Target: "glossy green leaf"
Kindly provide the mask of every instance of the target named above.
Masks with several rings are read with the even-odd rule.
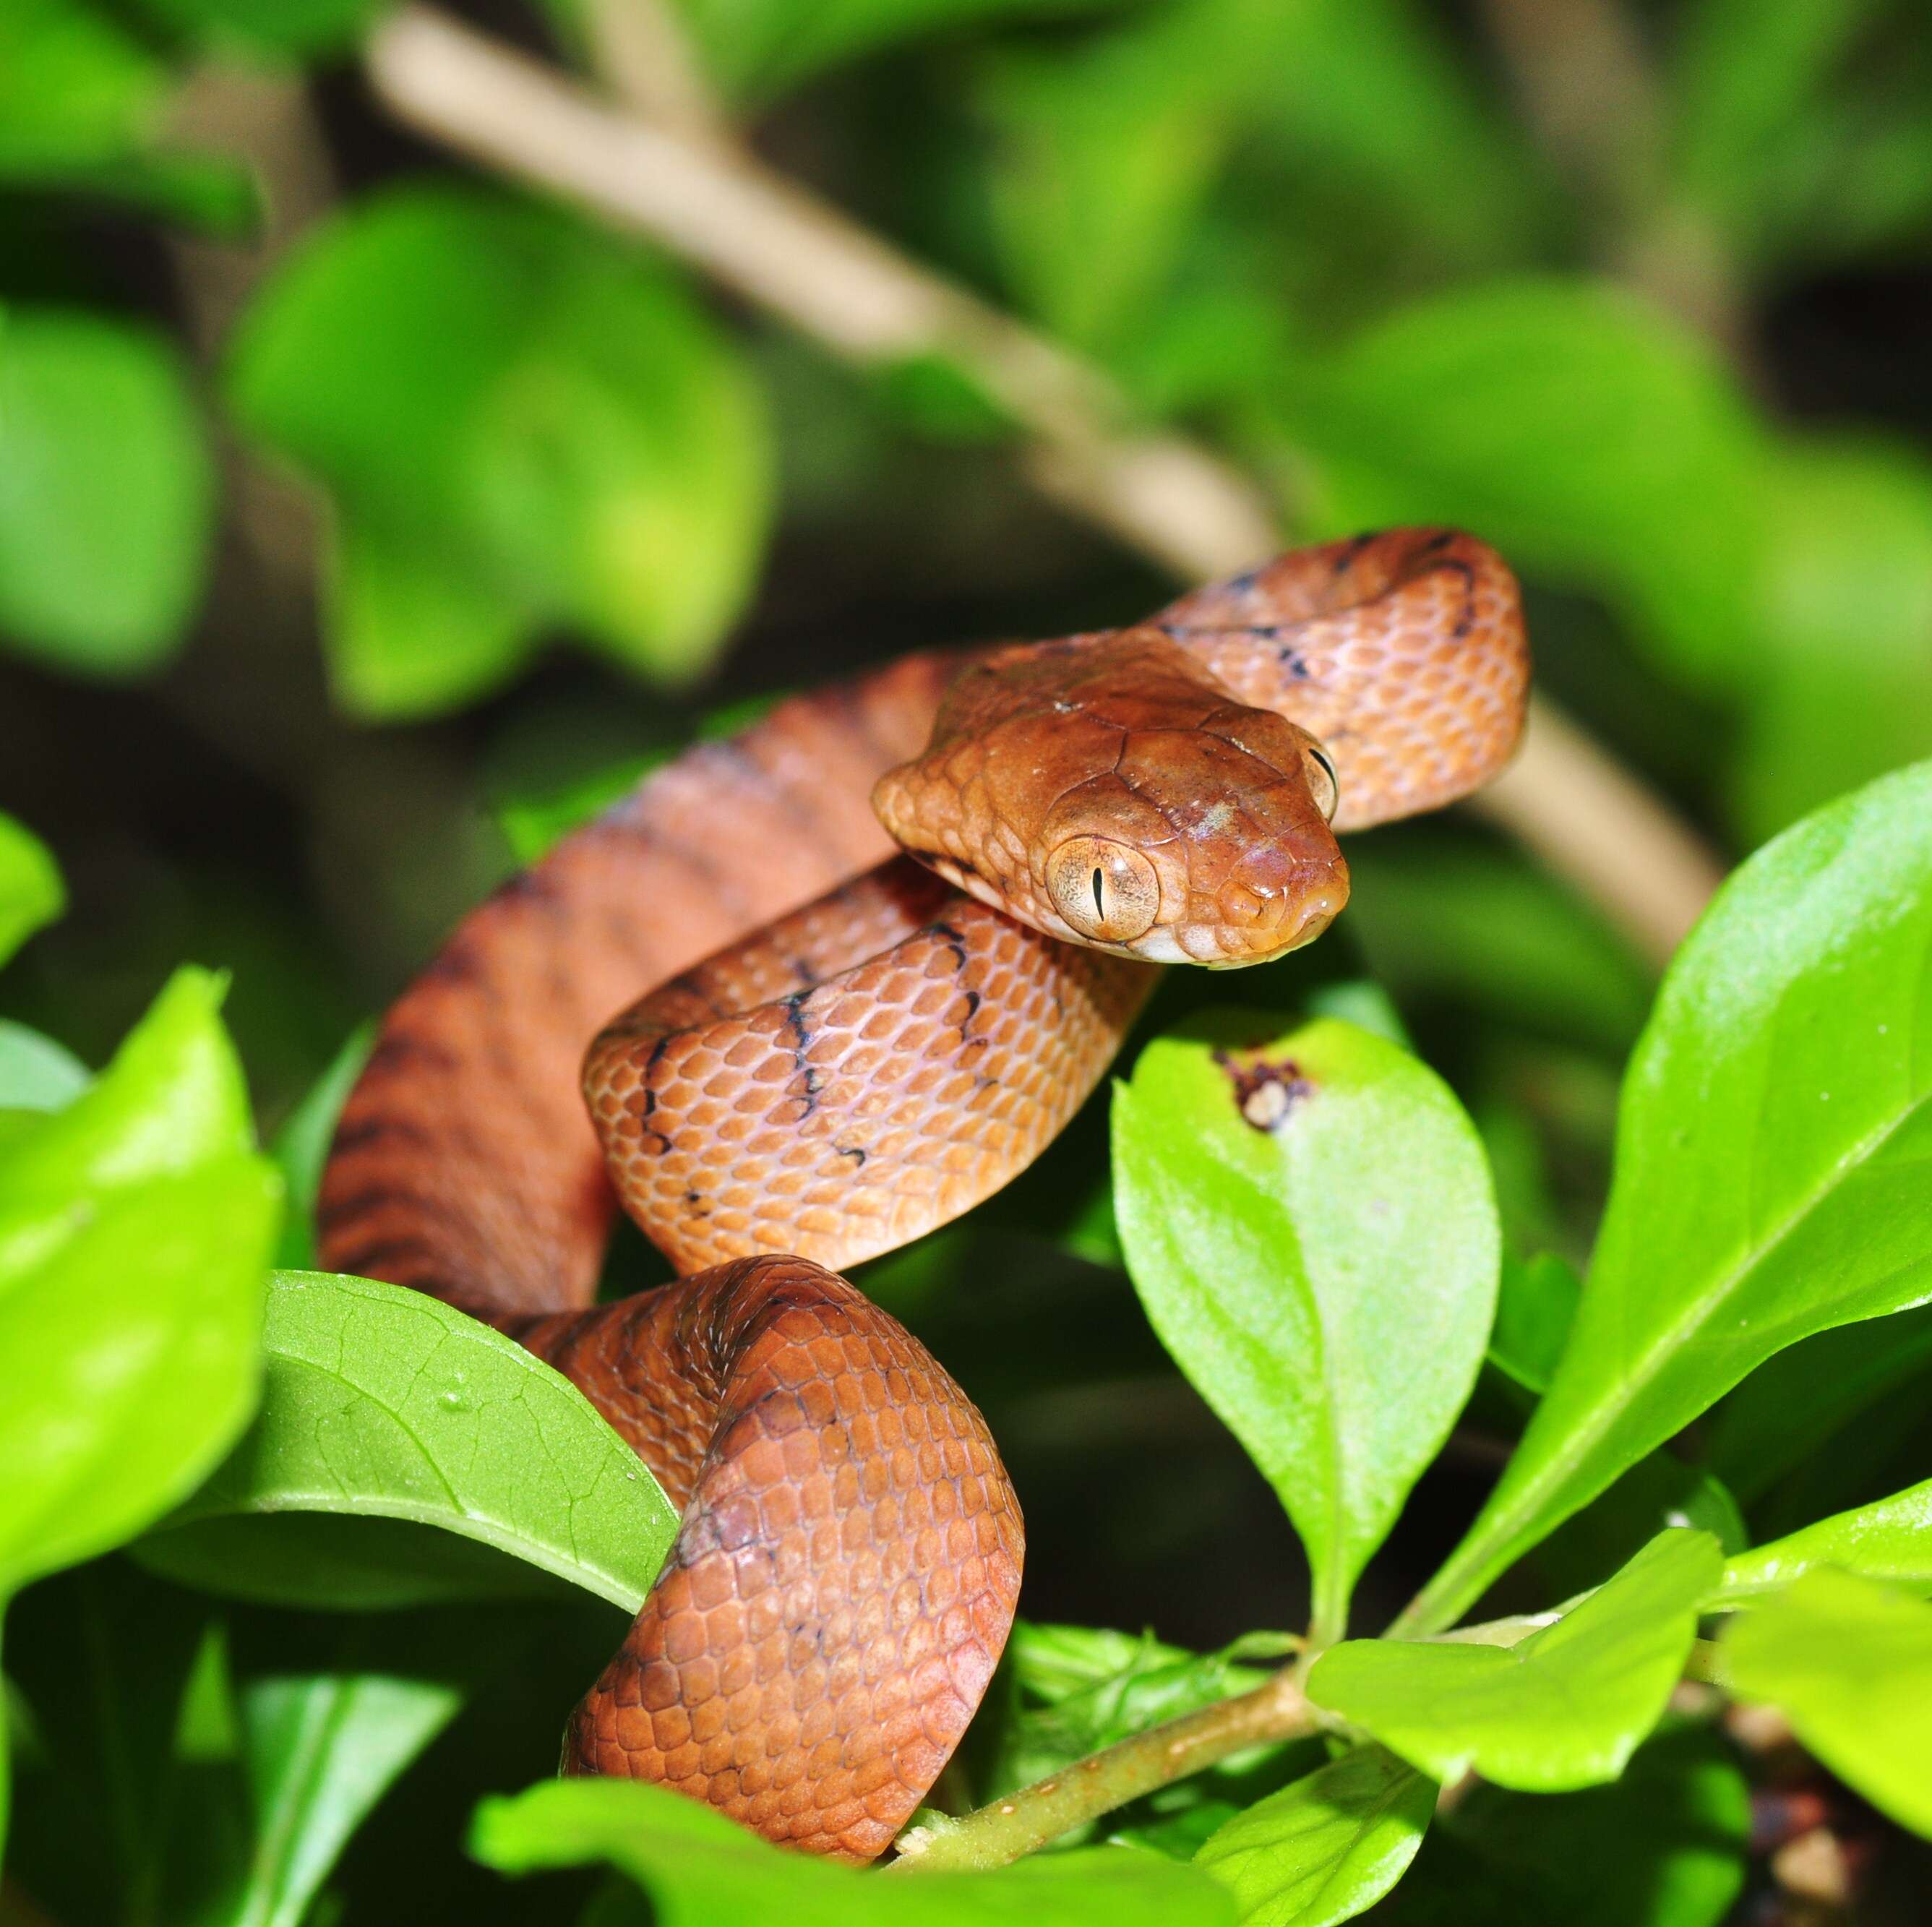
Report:
[[[40,841],[14,819],[0,812],[0,964],[4,964],[32,934],[59,916],[66,905],[64,884],[52,854]]]
[[[314,1273],[283,1273],[272,1284],[265,1337],[266,1375],[260,1414],[241,1444],[165,1529],[232,1514],[310,1511],[409,1521],[463,1535],[636,1611],[676,1530],[676,1514],[646,1469],[576,1388],[514,1341],[425,1295],[374,1281]],[[177,1547],[160,1554],[172,1574],[220,1590],[228,1577],[218,1547],[202,1569]],[[452,1596],[452,1567],[431,1546],[427,1597]],[[359,1577],[346,1601],[320,1590],[313,1603],[371,1604]],[[331,1565],[318,1562],[308,1578],[326,1587]],[[260,1597],[260,1565],[247,1589]]]
[[[1376,1920],[1379,1927],[1720,1927],[1743,1889],[1751,1825],[1751,1794],[1732,1753],[1718,1733],[1699,1726],[1665,1730],[1640,1748],[1616,1783],[1556,1797],[1522,1794],[1475,1782],[1438,1822],[1415,1865]]]
[[[1434,1783],[1378,1746],[1357,1747],[1329,1765],[1258,1802],[1219,1829],[1196,1853],[1195,1863],[1229,1888],[1237,1898],[1239,1920],[1250,1927],[1328,1927],[1363,1912],[1395,1884],[1414,1857],[1432,1814],[1438,1789]]]
[[[0,314],[0,639],[64,668],[98,674],[128,674],[153,666],[173,650],[199,594],[210,531],[212,474],[184,372],[174,350],[156,335],[134,325],[64,310],[17,309]]]
[[[1270,1478],[1304,1541],[1316,1576],[1316,1623],[1331,1637],[1343,1627],[1352,1583],[1453,1424],[1478,1370],[1493,1313],[1500,1238],[1486,1166],[1474,1131],[1450,1093],[1426,1067],[1378,1036],[1328,1019],[1275,1038],[1268,1020],[1229,1013],[1150,1044],[1115,1099],[1113,1127],[1117,1216],[1131,1274],[1162,1342]]]
[[[1900,1823],[1932,1836],[1932,1605],[1873,1580],[1820,1567],[1798,1578],[1784,1594],[1732,1620],[1722,1640],[1721,1661],[1725,1682],[1739,1698],[1774,1703],[1784,1712],[1802,1743],[1834,1773]]]
[[[44,1112],[62,1109],[86,1085],[89,1075],[86,1067],[58,1043],[26,1026],[0,1019],[0,1110]]]
[[[1674,1529],[1660,1535],[1622,1571],[1560,1619],[1513,1647],[1384,1640],[1346,1642],[1322,1655],[1308,1676],[1311,1700],[1370,1734],[1432,1777],[1447,1783],[1471,1769],[1498,1784],[1532,1792],[1558,1792],[1614,1779],[1663,1712],[1695,1637],[1699,1607],[1718,1584],[1723,1562],[1716,1540],[1703,1532]]]
[[[230,389],[243,424],[328,488],[340,523],[328,600],[332,662],[344,699],[369,714],[401,716],[445,708],[504,680],[550,624],[566,622],[629,666],[662,680],[686,680],[704,668],[747,592],[763,539],[770,482],[763,413],[745,371],[671,273],[560,212],[478,190],[406,188],[364,203],[315,236],[278,275],[243,328]]]
[[[447,1724],[461,1705],[461,1692],[448,1681],[352,1670],[308,1675],[272,1675],[250,1681],[238,1697],[242,1757],[250,1787],[256,1837],[245,1877],[223,1927],[297,1927],[350,1835],[394,1779]]]
[[[64,1110],[45,1115],[0,1145],[0,1592],[120,1542],[184,1496],[231,1444],[255,1401],[262,1280],[279,1218],[280,1181],[250,1148],[253,1135],[240,1070],[218,1016],[222,986],[204,972],[178,973],[105,1071]]]
[[[1437,521],[1480,529],[1520,566],[1591,590],[1614,602],[1676,668],[1721,683],[1760,671],[1755,593],[1766,536],[1764,434],[1714,350],[1659,310],[1608,283],[1550,279],[1493,281],[1430,296],[1368,330],[1297,400],[1290,427],[1321,465],[1328,522],[1339,529]]]
[[[1777,1592],[1816,1568],[1828,1566],[1875,1579],[1898,1582],[1932,1595],[1932,1480],[1882,1499],[1845,1511],[1732,1558],[1725,1566],[1721,1603],[1739,1604]]]
[[[1673,963],[1625,1080],[1612,1193],[1571,1339],[1550,1388],[1486,1509],[1402,1624],[1426,1631],[1450,1623],[1514,1559],[1784,1346],[1823,1328],[1905,1308],[1932,1297],[1932,1218],[1924,1210],[1924,1168],[1932,1139],[1932,763],[1891,776],[1815,815],[1757,854],[1730,880]]]
[[[582,1778],[551,1782],[481,1805],[472,1831],[471,1852],[506,1873],[606,1862],[630,1876],[649,1894],[659,1927],[715,1927],[725,1921],[782,1920],[796,1927],[974,1927],[1022,1918],[1041,1927],[1106,1921],[1112,1927],[1226,1927],[1234,1917],[1228,1895],[1208,1877],[1146,1852],[1113,1847],[1038,1856],[987,1873],[932,1872],[886,1877],[786,1852],[764,1841],[709,1807],[648,1783]]]

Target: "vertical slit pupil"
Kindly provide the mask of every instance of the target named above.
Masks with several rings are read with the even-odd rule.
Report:
[[[1096,907],[1096,917],[1105,919],[1102,871],[1096,867],[1092,873],[1092,890]]]

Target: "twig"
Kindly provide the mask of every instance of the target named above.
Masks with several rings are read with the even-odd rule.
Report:
[[[911,263],[875,236],[741,152],[638,119],[429,7],[414,5],[392,16],[370,36],[366,62],[376,92],[398,119],[494,170],[563,195],[614,224],[665,245],[844,358],[873,365],[938,357],[967,371],[1022,432],[1024,470],[1043,495],[1190,581],[1233,572],[1278,545],[1275,518],[1255,488],[1214,455],[1180,437],[1136,432],[1124,399],[1105,374],[954,284]],[[1694,834],[1546,701],[1538,701],[1520,760],[1480,805],[1599,905],[1650,957],[1662,961],[1700,911],[1721,872]]]
[[[1169,1783],[1198,1772],[1248,1747],[1299,1737],[1316,1730],[1316,1720],[1300,1687],[1298,1669],[1290,1669],[1258,1688],[1154,1727],[1072,1764],[1061,1772],[954,1820],[932,1820],[901,1835],[893,1870],[962,1870],[999,1866],[1034,1852],[1069,1831]]]

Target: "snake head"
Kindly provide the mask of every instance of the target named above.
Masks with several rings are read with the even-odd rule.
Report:
[[[946,695],[926,752],[882,778],[872,798],[880,821],[901,845],[964,890],[1049,935],[1143,960],[1228,968],[1270,960],[1320,935],[1347,899],[1347,870],[1328,824],[1337,803],[1334,767],[1313,737],[1280,714],[1246,707],[1161,632],[1144,628],[995,651],[963,672]]]

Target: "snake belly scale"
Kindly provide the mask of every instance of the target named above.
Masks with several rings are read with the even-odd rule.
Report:
[[[922,653],[785,703],[734,739],[692,748],[482,905],[391,1008],[338,1125],[317,1205],[321,1262],[430,1292],[512,1334],[572,1379],[649,1465],[682,1514],[673,1551],[623,1645],[569,1721],[565,1769],[646,1777],[706,1800],[776,1841],[854,1861],[878,1856],[913,1812],[966,1729],[1002,1651],[1018,1599],[1023,1544],[1019,1507],[980,1415],[920,1344],[837,1271],[955,1217],[1028,1166],[1092,1092],[1165,963],[1262,962],[1316,936],[1346,901],[1347,870],[1333,835],[1438,806],[1478,787],[1508,761],[1524,716],[1528,665],[1514,581],[1492,551],[1453,531],[1406,529],[1292,553],[1120,630],[951,656]],[[620,1202],[683,1274],[676,1283],[614,1303],[593,1303],[604,1246]]]

